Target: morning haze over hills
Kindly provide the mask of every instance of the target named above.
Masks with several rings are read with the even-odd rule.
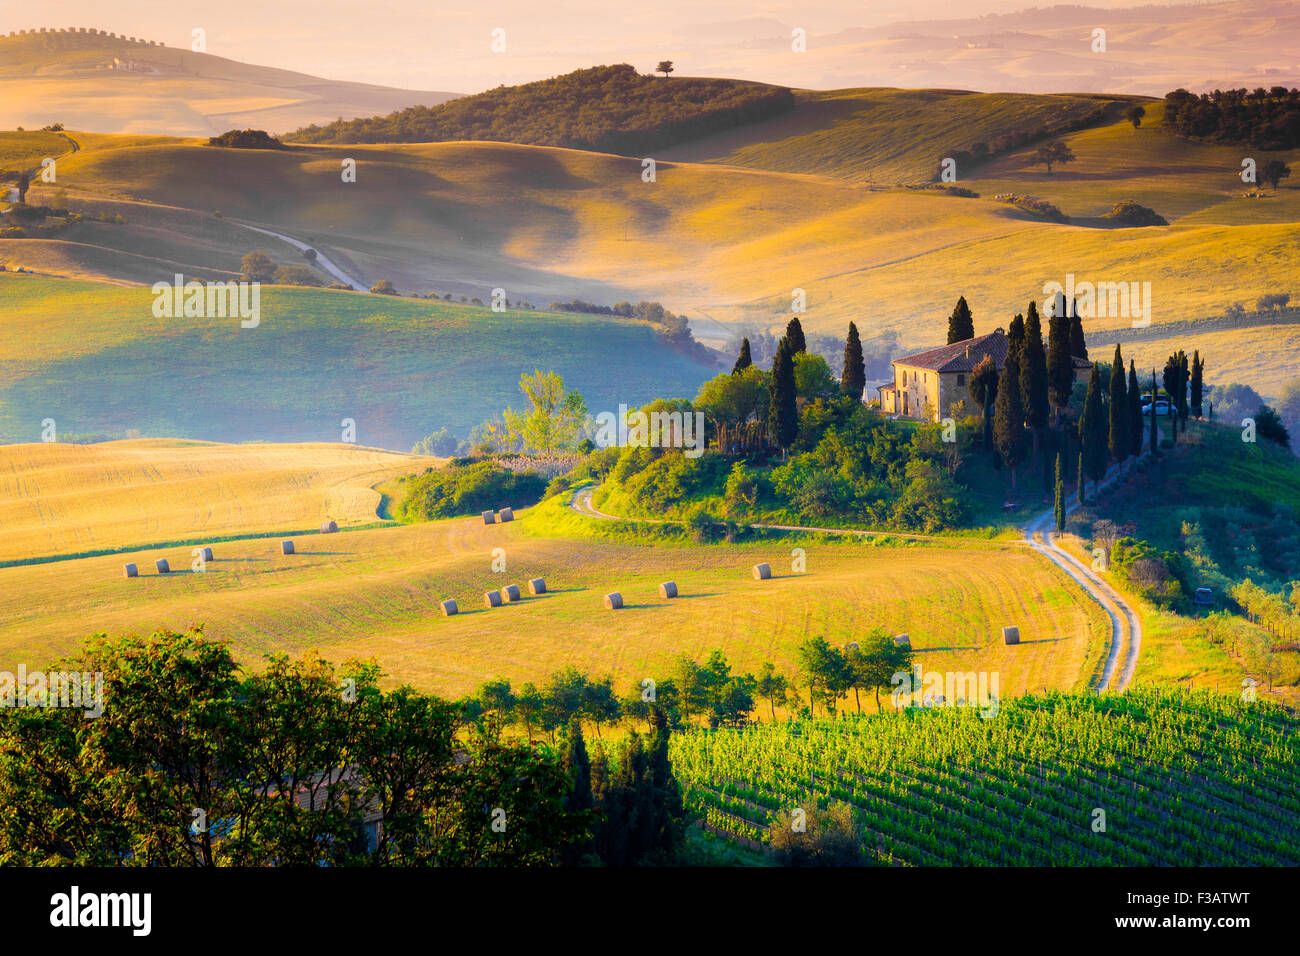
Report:
[[[1300,227],[1300,13],[1273,0],[1033,8],[992,0],[954,20],[948,3],[844,0],[754,8],[749,0],[623,5],[486,0],[467,9],[322,0],[308,11],[247,0],[122,3],[110,32],[11,23],[19,14],[71,25],[103,21],[92,0],[60,0],[0,17],[0,865],[297,866],[295,886],[334,866],[879,866],[885,887],[900,866],[1268,866],[1300,864],[1300,459],[1300,311],[1295,266]],[[103,675],[108,689],[90,731],[70,706],[8,706],[13,671]],[[995,901],[1021,928],[1046,906],[1020,887]]]

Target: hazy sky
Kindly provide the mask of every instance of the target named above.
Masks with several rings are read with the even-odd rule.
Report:
[[[100,0],[46,0],[38,4],[6,3],[0,13],[0,32],[37,27],[93,27],[189,47],[193,28],[206,30],[207,52],[250,63],[296,70],[324,77],[422,89],[474,92],[498,85],[538,79],[597,63],[629,62],[646,72],[662,57],[677,61],[679,74],[728,75],[813,86],[824,84],[815,56],[798,60],[773,42],[800,26],[812,37],[854,27],[872,27],[900,20],[962,18],[1049,5],[1038,0],[976,0],[966,3],[937,0],[817,0],[805,3],[758,0],[550,0],[477,0],[455,3],[420,0],[293,0],[125,0],[109,5]],[[505,29],[506,53],[493,53],[490,47],[493,28]],[[1089,5],[1099,8],[1127,7],[1135,4],[1100,0]]]

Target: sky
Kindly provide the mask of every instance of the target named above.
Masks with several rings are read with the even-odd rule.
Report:
[[[294,70],[333,79],[374,83],[402,88],[470,93],[500,85],[530,81],[601,63],[629,62],[648,73],[660,59],[674,59],[680,75],[724,75],[815,87],[840,83],[827,57],[797,57],[788,47],[792,29],[800,28],[813,38],[905,20],[962,18],[1015,11],[1031,5],[1023,0],[907,0],[815,0],[805,3],[758,0],[551,0],[475,0],[471,3],[448,3],[443,0],[292,0],[125,0],[109,5],[100,0],[45,0],[38,4],[7,3],[0,11],[0,33],[36,27],[92,27],[188,47],[196,27],[206,32],[206,52],[249,63]],[[505,51],[492,52],[493,30],[504,29]],[[1119,8],[1137,5],[1114,0],[1096,0],[1089,7]]]

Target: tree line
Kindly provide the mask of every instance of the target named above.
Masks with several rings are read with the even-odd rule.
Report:
[[[571,726],[560,747],[509,739],[495,720],[467,719],[465,705],[403,687],[385,692],[375,662],[349,662],[340,669],[313,654],[296,661],[273,655],[260,673],[243,673],[225,645],[194,630],[87,640],[78,655],[51,668],[103,675],[103,714],[90,720],[79,707],[0,707],[0,863],[14,865],[147,866],[540,866],[569,864],[634,865],[673,862],[684,842],[685,811],[667,758],[669,727],[652,709],[648,734],[632,733],[588,760],[579,725]]]
[[[1164,124],[1180,135],[1207,142],[1229,145],[1247,145],[1265,149],[1293,149],[1300,145],[1300,90],[1276,86],[1269,88],[1218,90],[1198,95],[1181,88],[1165,95]]]

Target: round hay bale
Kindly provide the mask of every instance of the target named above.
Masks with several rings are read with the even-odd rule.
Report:
[[[495,516],[493,511],[484,511],[482,514],[482,520],[485,525],[490,525],[495,523]]]
[[[201,549],[201,557],[206,562],[213,560],[213,551],[211,547],[205,547]]]
[[[458,607],[457,603],[453,598],[440,602],[441,611],[443,616],[452,616],[458,614]]]
[[[167,559],[156,559],[155,564],[157,573],[162,574],[166,574],[170,572],[169,563]]]
[[[332,519],[330,519],[321,524],[320,533],[325,534],[334,533],[338,531],[337,523]]]
[[[508,507],[500,509],[496,518],[501,522],[508,522],[513,521],[514,518],[512,508]]]
[[[281,541],[281,550],[283,555],[291,555],[295,554],[295,548],[293,540],[286,539]]]
[[[1018,626],[1007,626],[1002,628],[1002,636],[1005,645],[1018,645],[1020,641]]]
[[[910,647],[910,636],[907,634],[899,634],[894,637],[894,644],[901,647],[905,646]]]
[[[507,603],[512,603],[519,602],[521,598],[520,588],[514,584],[510,584],[501,589],[501,593],[503,600]]]
[[[772,577],[770,565],[766,563],[762,563],[753,566],[753,576],[755,580],[766,580]]]
[[[132,563],[126,563],[124,566],[124,578],[133,578],[138,576],[138,569],[136,564]]]
[[[501,607],[502,601],[501,592],[493,590],[484,593],[485,606],[489,608]]]
[[[604,596],[604,607],[609,610],[615,610],[623,608],[623,599],[620,592],[610,592]]]
[[[540,595],[546,593],[546,582],[541,578],[528,580],[528,590],[531,595]]]
[[[675,582],[669,581],[660,584],[659,589],[660,598],[669,599],[678,597],[678,590]]]

